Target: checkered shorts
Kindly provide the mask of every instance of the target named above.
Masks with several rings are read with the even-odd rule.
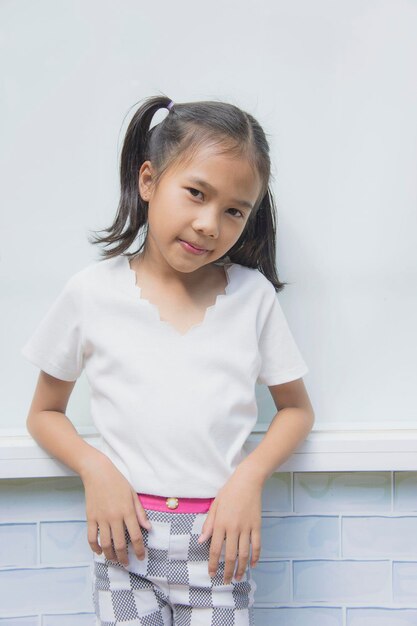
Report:
[[[208,572],[208,565],[211,537],[200,545],[197,541],[208,513],[184,513],[162,512],[144,508],[152,526],[151,530],[141,527],[146,557],[141,561],[135,555],[127,529],[125,529],[129,562],[127,566],[107,560],[104,554],[98,555],[94,553],[92,567],[92,590],[97,626],[163,626],[168,625],[185,626],[255,626],[253,613],[254,595],[257,586],[252,576],[249,563],[241,580],[227,584],[223,582],[224,570],[225,544],[224,542],[216,575],[211,578]]]

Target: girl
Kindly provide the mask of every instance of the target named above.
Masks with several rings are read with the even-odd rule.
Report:
[[[301,377],[309,371],[294,340],[275,294],[286,285],[278,280],[275,265],[275,206],[269,186],[270,170],[269,148],[262,128],[251,115],[230,104],[210,101],[176,104],[163,96],[146,99],[129,123],[121,155],[121,197],[116,217],[107,235],[93,240],[116,246],[71,277],[21,352],[41,370],[27,420],[28,430],[40,445],[80,475],[85,491],[88,542],[92,550],[92,593],[97,625],[254,625],[253,607],[256,585],[251,572],[261,553],[261,495],[265,481],[311,431],[315,416]],[[65,415],[68,399],[84,367],[91,389],[91,414],[103,441],[100,450],[85,443]],[[248,455],[243,446],[258,418],[254,383],[267,384],[279,412],[261,443]],[[150,128],[154,113],[163,106],[169,109],[164,121]],[[134,254],[124,253],[144,229],[146,238]]]

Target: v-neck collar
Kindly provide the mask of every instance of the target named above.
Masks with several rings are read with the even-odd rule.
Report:
[[[217,295],[214,303],[206,308],[202,321],[193,325],[187,329],[185,333],[181,333],[172,323],[166,320],[162,320],[157,306],[141,296],[141,290],[140,286],[136,284],[137,276],[136,271],[130,267],[130,257],[126,255],[120,255],[120,261],[126,280],[126,286],[131,296],[137,300],[139,306],[143,306],[147,307],[154,317],[157,323],[174,335],[183,340],[194,333],[204,329],[209,322],[210,318],[221,308],[222,301],[229,297],[233,284],[233,273],[239,265],[235,263],[228,263],[223,265],[227,281],[224,292]]]

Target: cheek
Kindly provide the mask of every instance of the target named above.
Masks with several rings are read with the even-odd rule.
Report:
[[[243,224],[239,222],[234,228],[230,228],[229,235],[228,240],[229,238],[229,247],[231,247],[236,244],[238,240],[242,237],[246,227],[246,223],[242,225]]]
[[[224,250],[223,251],[224,253],[234,246],[238,240],[240,236],[240,232],[235,228],[227,228],[222,231],[221,235],[221,239],[219,242]]]
[[[226,229],[230,237],[235,238],[236,240],[241,236],[244,231],[246,227],[246,221],[243,219],[234,219],[236,220],[231,220],[227,223],[227,227]]]
[[[247,227],[249,222],[249,218],[245,218],[247,219],[243,219],[239,230],[240,235],[239,236],[246,231],[247,231]]]
[[[147,230],[148,236],[150,235],[153,239],[157,241],[164,237],[163,226],[160,221],[156,213],[151,210],[148,210]]]

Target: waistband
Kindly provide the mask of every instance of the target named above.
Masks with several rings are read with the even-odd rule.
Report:
[[[205,498],[168,497],[167,497],[141,493],[137,493],[139,500],[144,508],[145,508],[157,511],[180,513],[191,513],[208,512],[215,497]]]

